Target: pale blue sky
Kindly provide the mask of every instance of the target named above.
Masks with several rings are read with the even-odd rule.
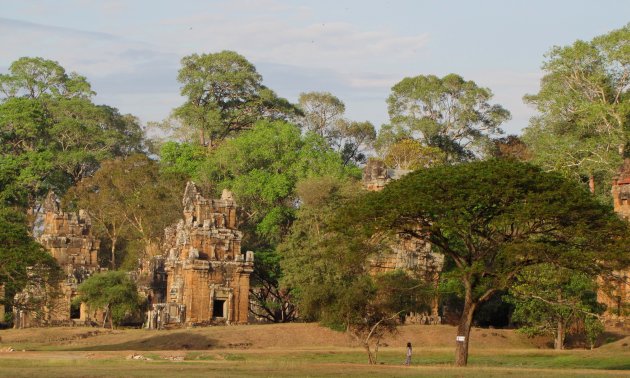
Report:
[[[378,126],[388,120],[385,101],[392,85],[407,76],[456,73],[492,90],[495,94],[494,102],[502,104],[512,112],[514,118],[503,127],[510,133],[519,133],[534,111],[522,103],[522,95],[537,92],[543,54],[555,45],[567,45],[578,39],[587,40],[630,23],[630,1],[534,1],[366,1],[322,0],[318,1],[242,0],[224,1],[88,0],[18,1],[0,0],[0,72],[5,72],[10,63],[22,56],[39,56],[59,61],[66,69],[87,76],[97,94],[96,101],[117,107],[123,112],[139,116],[144,122],[161,120],[182,103],[176,78],[180,58],[191,53],[217,52],[226,49],[237,51],[256,65],[266,85],[293,102],[304,91],[330,91],[346,102],[348,119],[369,120]]]

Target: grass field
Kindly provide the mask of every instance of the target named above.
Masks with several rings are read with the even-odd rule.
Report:
[[[447,326],[402,326],[399,333],[386,339],[379,353],[379,365],[368,366],[365,353],[345,335],[313,324],[286,324],[253,326],[219,327],[165,331],[127,330],[105,330],[86,328],[55,328],[0,331],[0,377],[155,377],[178,376],[264,377],[287,376],[319,377],[332,376],[372,376],[491,377],[495,376],[530,377],[549,377],[576,376],[593,377],[630,376],[630,337],[617,333],[616,340],[592,351],[577,349],[557,352],[546,348],[543,340],[533,340],[511,330],[474,329],[471,336],[471,351],[468,368],[456,368],[452,366],[455,328]],[[409,367],[402,366],[407,340],[414,345],[413,365]],[[16,351],[4,352],[9,346]],[[139,359],[129,359],[134,354]]]

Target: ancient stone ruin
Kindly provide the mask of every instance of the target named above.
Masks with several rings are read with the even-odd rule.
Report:
[[[612,279],[606,279],[600,278],[600,284],[601,288],[598,294],[598,301],[607,305],[606,315],[610,318],[622,318],[628,316],[628,307],[630,303],[630,270],[624,270],[622,271],[614,271]],[[617,175],[613,180],[612,191],[614,209],[623,219],[630,220],[630,159],[625,159],[623,164],[620,168]]]
[[[380,191],[390,182],[398,179],[411,172],[410,170],[396,169],[388,168],[382,160],[370,159],[367,163],[363,170],[363,183],[365,188],[369,191]]]
[[[31,286],[16,295],[16,302],[40,301],[41,305],[40,311],[30,310],[15,310],[15,327],[20,328],[44,325],[65,325],[84,324],[94,321],[102,321],[102,311],[95,311],[89,312],[85,304],[73,305],[72,300],[78,295],[77,286],[91,275],[101,270],[98,264],[97,257],[100,241],[91,235],[91,222],[87,212],[82,210],[78,213],[64,212],[60,209],[58,198],[50,191],[44,203],[43,231],[38,240],[55,259],[60,266],[64,274],[64,280],[56,287],[38,288]]]
[[[399,235],[394,243],[390,246],[390,250],[374,258],[371,263],[371,270],[375,273],[381,273],[398,269],[402,269],[427,282],[437,287],[439,280],[439,275],[442,269],[444,261],[444,255],[432,251],[431,245],[426,241],[407,235]],[[370,191],[380,191],[390,182],[400,178],[411,171],[405,170],[388,169],[383,161],[377,160],[369,160],[363,172],[363,186]],[[427,314],[410,314],[410,322],[436,324],[441,322],[438,313],[438,300],[436,296],[431,303],[431,312]]]
[[[202,196],[194,183],[189,182],[186,187],[183,200],[184,209],[183,218],[176,224],[166,228],[163,254],[144,264],[142,275],[150,277],[145,288],[149,293],[152,306],[148,314],[147,328],[161,328],[170,324],[192,325],[215,324],[244,324],[248,322],[250,275],[253,270],[253,252],[241,253],[242,233],[237,230],[236,204],[230,192],[224,190],[221,199],[207,199]]]
[[[619,168],[618,173],[613,179],[612,191],[614,210],[625,219],[630,219],[630,159],[625,159],[623,165]]]

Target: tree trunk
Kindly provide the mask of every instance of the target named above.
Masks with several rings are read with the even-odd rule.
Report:
[[[560,318],[557,322],[557,324],[556,337],[554,343],[554,349],[557,350],[562,350],[564,349],[565,329],[563,321]]]
[[[109,305],[106,309],[106,310],[103,320],[102,328],[105,328],[109,314]]]
[[[464,337],[463,341],[456,341],[455,362],[456,366],[466,366],[468,357],[469,338],[472,322],[474,312],[477,304],[472,301],[471,293],[467,292],[465,300],[464,307],[459,323],[457,333],[458,338]]]
[[[364,346],[368,355],[368,361],[370,365],[372,365],[376,363],[374,359],[374,357],[370,348],[368,344],[367,344]]]
[[[199,132],[199,141],[201,146],[205,146],[205,138],[203,129],[200,129]]]
[[[110,239],[112,240],[111,253],[111,262],[112,270],[114,270],[116,269],[115,256],[115,250],[117,238],[113,237],[115,238]]]
[[[592,194],[596,193],[595,192],[595,180],[593,175],[590,175],[589,178],[589,189]]]

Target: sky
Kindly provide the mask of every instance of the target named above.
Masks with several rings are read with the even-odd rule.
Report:
[[[377,126],[388,122],[386,101],[393,85],[406,77],[431,74],[439,76],[455,73],[493,91],[493,102],[510,110],[513,118],[503,126],[507,133],[519,134],[536,111],[522,102],[523,95],[537,92],[545,53],[552,47],[568,45],[579,39],[588,40],[630,23],[630,1],[535,0],[421,1],[320,0],[316,1],[246,0],[205,1],[125,0],[98,1],[94,0],[0,0],[0,73],[6,73],[10,63],[24,56],[37,56],[57,61],[68,71],[86,76],[97,93],[94,102],[117,107],[121,112],[135,114],[144,122],[161,120],[184,101],[176,78],[181,58],[192,53],[211,53],[227,50],[237,51],[255,65],[265,84],[279,95],[295,103],[301,92],[326,91],[338,96],[346,105],[346,118],[358,121],[370,121]]]

